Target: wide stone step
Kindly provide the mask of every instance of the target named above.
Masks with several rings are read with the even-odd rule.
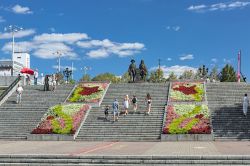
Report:
[[[100,156],[102,155],[94,156],[89,155],[83,156],[61,155],[0,155],[0,163],[11,164],[16,164],[20,165],[22,164],[31,165],[35,164],[36,165],[73,165],[71,166],[80,165],[90,165],[101,166],[99,165],[108,166],[113,166],[117,165],[122,166],[129,165],[127,166],[152,165],[178,165],[182,166],[199,165],[205,166],[212,165],[249,165],[250,160],[248,155],[201,155],[203,156],[197,155],[170,155],[166,156],[162,155],[160,156],[156,155],[152,156],[138,155],[118,155]]]

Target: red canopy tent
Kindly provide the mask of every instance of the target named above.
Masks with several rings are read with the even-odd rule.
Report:
[[[24,74],[27,74],[34,75],[34,70],[33,70],[29,68],[23,68],[20,72]]]

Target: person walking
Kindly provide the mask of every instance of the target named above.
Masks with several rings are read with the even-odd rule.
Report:
[[[118,121],[119,113],[119,103],[117,99],[116,98],[112,105],[113,109],[113,122]]]
[[[37,68],[34,72],[34,85],[37,85],[38,76],[39,76],[38,70]]]
[[[243,100],[243,112],[244,116],[247,116],[248,107],[249,103],[249,99],[247,95],[248,94],[245,94]]]
[[[57,83],[56,76],[54,73],[52,76],[52,91],[55,91]]]
[[[104,109],[105,121],[108,121],[109,107],[107,104]]]
[[[129,102],[130,100],[128,95],[126,95],[124,99],[124,104],[123,102],[125,112],[124,115],[124,116],[128,115]]]
[[[18,84],[16,91],[17,95],[17,99],[16,103],[19,104],[21,103],[21,101],[23,90],[22,86],[21,86]]]
[[[131,101],[132,101],[133,108],[134,114],[137,110],[137,99],[135,95],[134,95]]]
[[[148,93],[147,93],[145,101],[146,103],[147,109],[145,114],[149,115],[151,111],[152,99],[150,94]]]
[[[49,76],[47,75],[46,74],[45,78],[44,82],[45,81],[44,87],[44,91],[49,91]]]
[[[26,85],[30,85],[30,77],[27,73],[26,76]]]

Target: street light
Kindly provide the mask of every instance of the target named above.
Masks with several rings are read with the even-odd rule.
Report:
[[[14,47],[14,36],[16,32],[23,30],[23,28],[21,27],[19,27],[15,25],[11,25],[9,26],[4,28],[4,30],[10,32],[12,35],[12,75],[13,77],[14,65],[14,52],[15,54]]]
[[[84,66],[84,67],[80,69],[83,70],[84,70],[84,75],[86,75],[88,70],[91,70],[92,68],[88,66]]]
[[[57,51],[52,54],[59,56],[58,57],[58,73],[60,73],[61,69],[60,71],[61,66],[60,63],[60,59],[62,55],[62,52],[61,51]]]

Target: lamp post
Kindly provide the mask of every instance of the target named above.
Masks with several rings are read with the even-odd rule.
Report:
[[[63,73],[66,78],[66,83],[70,82],[69,81],[69,77],[70,77],[72,73],[72,69],[71,71],[68,67],[63,71]]]
[[[14,43],[14,37],[15,33],[21,30],[22,30],[24,29],[15,25],[11,25],[9,26],[4,28],[4,30],[10,32],[12,35],[12,74],[11,74],[13,77],[14,69],[14,53],[15,53],[14,49],[14,45],[15,41]]]
[[[57,51],[52,54],[59,56],[58,57],[58,72],[59,74],[61,70],[60,67],[61,69],[60,61],[61,55],[62,57],[62,52],[61,51]]]

